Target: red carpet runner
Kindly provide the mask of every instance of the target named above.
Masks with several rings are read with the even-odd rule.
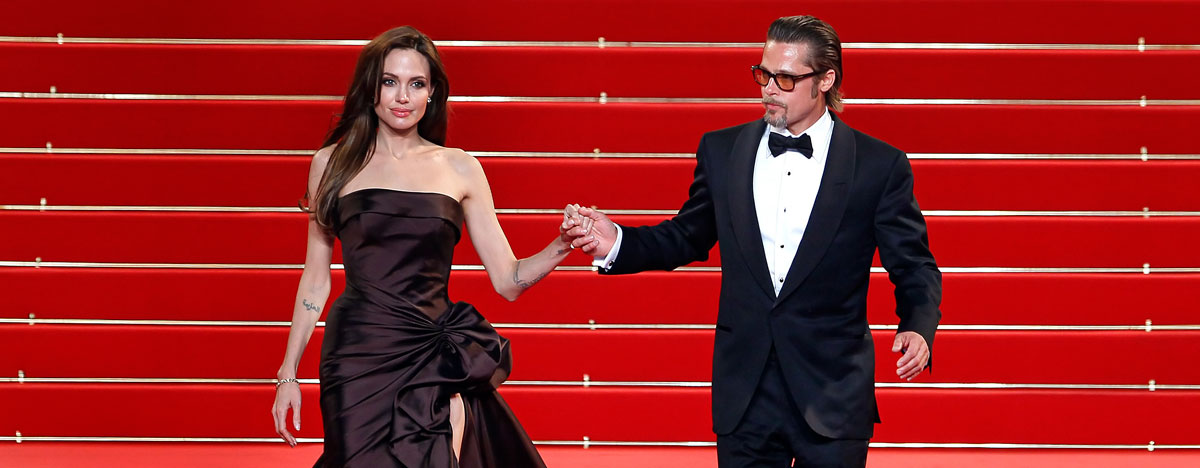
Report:
[[[556,211],[572,201],[597,206],[626,223],[653,223],[671,215],[685,197],[700,133],[756,118],[761,113],[747,68],[758,62],[764,27],[779,15],[814,13],[837,27],[846,46],[846,123],[908,151],[946,288],[936,370],[913,383],[897,382],[888,347],[895,323],[890,284],[881,268],[872,275],[870,302],[882,415],[869,467],[1200,466],[1200,367],[1200,324],[1195,293],[1200,287],[1200,147],[1192,134],[1200,115],[1198,1],[813,1],[799,12],[790,1],[514,2],[466,1],[444,6],[358,2],[353,10],[315,0],[252,3],[217,0],[183,13],[174,4],[141,0],[51,3],[18,0],[8,7],[0,41],[0,116],[0,316],[0,466],[305,466],[320,452],[316,364],[322,330],[318,327],[300,368],[305,397],[301,446],[291,450],[275,439],[267,412],[303,254],[303,217],[296,210],[310,156],[334,117],[361,43],[388,27],[411,23],[438,40],[454,85],[449,143],[479,156],[490,178],[503,226],[518,255],[533,253],[554,231]],[[600,279],[581,255],[514,304],[495,296],[468,238],[455,253],[453,299],[473,302],[512,340],[517,369],[502,391],[552,467],[714,467],[708,391],[720,256],[674,271]],[[605,299],[605,305],[579,304],[579,289]],[[569,173],[609,182],[601,187],[579,184]],[[333,298],[344,276],[335,269]]]

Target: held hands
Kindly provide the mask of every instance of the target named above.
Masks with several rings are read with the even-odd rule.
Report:
[[[294,429],[300,431],[300,425],[301,393],[299,383],[293,382],[280,383],[276,388],[276,398],[272,410],[276,431],[279,436],[293,448],[296,444],[296,439],[287,429],[287,414],[290,407],[292,411]]]
[[[564,226],[570,223],[575,227],[566,231],[565,235],[572,237],[571,248],[580,248],[584,253],[597,258],[602,258],[608,255],[616,241],[617,233],[616,225],[603,213],[593,208],[576,205],[569,205],[565,215]],[[570,213],[573,208],[574,216]]]
[[[925,339],[918,333],[911,331],[897,333],[891,352],[903,352],[902,356],[897,362],[897,375],[902,379],[911,381],[925,368],[929,361],[930,351]]]
[[[570,244],[570,248],[573,249],[577,247],[574,243],[575,239],[589,236],[594,222],[591,218],[582,217],[579,213],[580,205],[576,204],[570,204],[565,207],[563,215],[563,221],[559,228],[560,232],[560,241],[566,244]]]

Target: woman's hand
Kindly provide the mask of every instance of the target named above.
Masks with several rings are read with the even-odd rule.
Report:
[[[297,443],[295,437],[288,431],[286,426],[288,410],[292,410],[294,429],[300,431],[301,393],[299,383],[294,381],[279,384],[276,389],[276,396],[272,411],[277,434],[293,448]]]
[[[576,239],[588,235],[591,231],[594,220],[579,214],[580,205],[576,204],[570,204],[565,207],[563,215],[564,217],[563,222],[560,226],[560,241],[567,244],[571,244]]]
[[[579,239],[573,241],[572,248],[580,248],[584,253],[599,259],[607,257],[615,245],[618,234],[618,227],[603,213],[590,207],[580,207],[577,214],[585,220],[584,222],[589,228],[589,233],[581,235]]]

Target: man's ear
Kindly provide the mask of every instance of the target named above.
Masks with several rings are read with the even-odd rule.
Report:
[[[837,76],[837,72],[831,69],[826,71],[824,75],[822,75],[820,82],[819,88],[822,93],[827,92],[832,88],[836,80]]]

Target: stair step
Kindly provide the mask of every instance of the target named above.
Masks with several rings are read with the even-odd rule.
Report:
[[[1190,123],[1200,119],[1200,106],[1160,106],[882,105],[867,104],[847,107],[841,116],[851,126],[909,152],[1054,153],[1136,154],[1144,147],[1155,154],[1195,154],[1200,148],[1190,136]],[[334,101],[157,101],[66,99],[0,99],[0,114],[27,116],[0,128],[0,139],[8,147],[44,147],[47,142],[62,148],[172,148],[317,149],[342,103]],[[759,119],[763,111],[759,104],[683,104],[453,102],[447,144],[454,147],[487,149],[493,151],[642,152],[693,152],[702,133]],[[88,125],[50,125],[46,122],[84,122]],[[1015,125],[1020,125],[1020,138],[1013,138]]]
[[[1195,3],[1175,1],[1140,2],[1132,0],[1080,3],[1069,0],[1014,3],[1002,0],[977,1],[966,4],[950,0],[909,2],[820,0],[806,3],[806,12],[825,19],[836,28],[843,42],[888,42],[1101,43],[1136,44],[1139,36],[1154,44],[1197,44],[1192,18],[1200,17],[1200,8]],[[734,15],[726,2],[667,0],[650,3],[615,0],[567,4],[549,0],[523,1],[523,11],[536,14],[514,14],[511,5],[480,0],[466,0],[449,9],[439,4],[415,5],[405,11],[403,20],[438,40],[542,40],[595,41],[602,36],[609,41],[701,41],[762,42],[769,23],[786,12],[781,1],[764,1],[739,4]],[[353,11],[336,4],[263,2],[251,5],[231,0],[214,0],[202,8],[181,15],[176,8],[149,0],[134,0],[115,5],[76,0],[52,6],[37,2],[19,2],[10,8],[11,24],[6,34],[16,36],[123,37],[175,38],[366,39],[400,23],[393,14],[363,15],[360,11],[385,11],[392,4],[372,1]]]
[[[235,206],[294,207],[304,195],[310,158],[299,156],[201,156],[0,154],[0,204],[39,204],[44,197],[48,205]],[[1200,177],[1200,161],[1149,161],[1046,160],[1026,161],[912,159],[916,197],[924,210],[1027,210],[1172,211],[1200,210],[1200,190],[1193,189]],[[501,209],[560,208],[570,202],[610,209],[646,209],[677,210],[686,199],[696,165],[695,159],[561,158],[480,157],[497,205]],[[601,186],[576,183],[573,173],[608,182]],[[95,176],[106,173],[123,175],[117,178]]]
[[[0,211],[0,231],[9,232],[9,241],[0,247],[0,260],[100,262],[300,264],[304,261],[306,218],[302,213],[189,213]],[[1200,238],[1200,217],[1129,218],[1087,217],[928,217],[929,243],[940,267],[1141,267],[1145,262],[1154,267],[1200,267],[1200,250],[1192,248],[1191,240]],[[557,236],[561,215],[499,215],[500,222],[515,253],[521,258],[538,252]],[[467,234],[455,249],[455,265],[480,265],[480,260]],[[630,226],[655,224],[668,217],[659,215],[614,215],[613,221]],[[592,258],[583,254],[568,256],[563,265],[590,265]],[[707,260],[695,262],[691,266],[720,266],[719,254],[715,246]],[[335,247],[334,263],[341,262],[340,248]]]
[[[0,458],[19,466],[39,466],[49,460],[77,468],[103,468],[136,464],[148,460],[170,460],[175,468],[207,468],[213,466],[233,468],[281,468],[307,465],[317,459],[323,450],[321,444],[303,443],[294,448],[284,448],[280,443],[206,443],[184,442],[145,443],[33,442],[0,445]],[[1191,468],[1200,462],[1200,454],[1192,450],[1114,450],[1101,448],[1068,450],[1050,449],[912,448],[887,448],[875,447],[868,452],[868,465],[874,467],[897,467],[920,466],[946,468],[969,465],[975,468],[1094,466],[1129,468],[1152,466],[1163,468]],[[718,465],[714,447],[614,447],[593,445],[589,447],[540,445],[538,451],[549,466],[567,466],[573,468],[610,468],[616,466],[635,468],[678,466],[714,468]]]
[[[1139,52],[1134,50],[967,50],[847,49],[844,54],[844,94],[850,98],[1086,99],[1194,99],[1200,96],[1189,78],[1200,72],[1200,51],[1184,50]],[[360,46],[310,46],[86,44],[0,43],[0,61],[24,72],[0,76],[0,91],[47,92],[52,85],[61,93],[316,95],[345,95]],[[756,97],[759,89],[751,82],[748,68],[761,60],[761,47],[714,48],[458,47],[438,47],[457,96],[599,96],[602,92],[611,97]],[[996,70],[1038,70],[1039,75],[1056,77],[1033,87],[1011,86],[1012,75]],[[1155,80],[1112,80],[1110,72],[1116,70],[1138,70]],[[686,70],[710,70],[684,79],[647,79]],[[280,74],[298,67],[324,72]],[[528,79],[561,75],[569,69],[570,79]]]
[[[15,376],[20,369],[27,377],[218,378],[270,378],[278,368],[289,332],[285,327],[40,325],[2,324],[1,331],[0,375]],[[1176,356],[1200,355],[1200,331],[1010,331],[1006,332],[941,330],[934,341],[933,372],[922,376],[917,382],[962,383],[1147,384],[1151,379],[1162,385],[1200,384],[1200,367],[1177,365]],[[501,334],[511,340],[514,359],[513,380],[583,381],[585,374],[594,381],[673,382],[708,382],[711,378],[712,330],[576,330],[500,329]],[[895,331],[873,331],[877,382],[897,382],[895,361],[901,356],[890,351]],[[317,329],[309,342],[299,373],[301,378],[315,378],[324,329]]]
[[[877,426],[873,442],[1047,443],[1090,444],[1187,444],[1196,442],[1192,417],[1200,408],[1200,392],[928,390],[882,389],[877,394],[884,423]],[[268,411],[274,394],[272,385],[0,384],[0,408],[8,417],[0,421],[0,431],[29,436],[276,437]],[[712,441],[709,394],[706,389],[649,389],[504,387],[501,392],[533,440],[612,440],[635,441]],[[304,385],[300,437],[321,437],[317,385]],[[77,405],[62,405],[62,401],[89,401],[86,418],[80,415]],[[194,417],[199,414],[221,417]]]
[[[0,268],[0,284],[22,293],[2,296],[1,318],[96,319],[248,321],[290,321],[300,270],[241,270]],[[1195,290],[1200,290],[1200,274],[1109,274],[1035,273],[1023,274],[943,273],[943,324],[1010,325],[1139,325],[1150,319],[1154,325],[1196,324]],[[451,299],[472,302],[494,323],[609,324],[714,324],[716,319],[720,279],[719,272],[646,272],[635,275],[603,276],[587,271],[558,271],[511,303],[495,294],[485,271],[454,271],[450,280]],[[883,272],[872,275],[867,301],[868,321],[872,324],[895,324],[893,287]],[[600,308],[577,306],[577,291],[604,298],[607,306]],[[333,271],[329,304],[345,289],[344,271]],[[65,286],[72,294],[61,294]]]

